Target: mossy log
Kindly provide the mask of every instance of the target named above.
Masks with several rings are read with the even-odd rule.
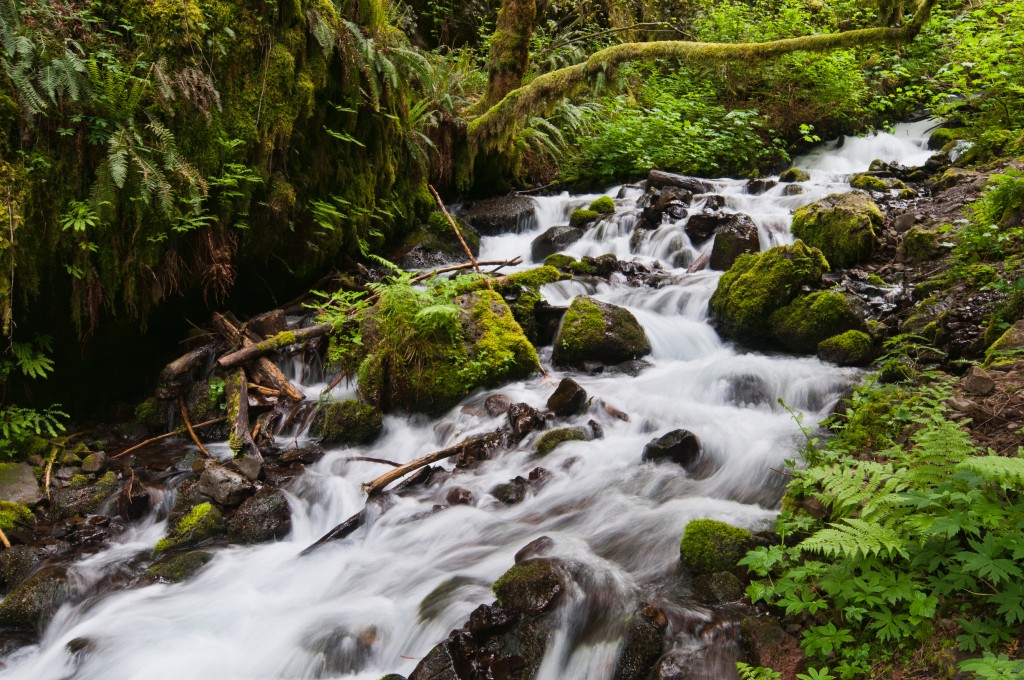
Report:
[[[218,359],[218,364],[223,368],[231,368],[236,367],[277,350],[324,336],[332,330],[332,324],[326,323],[309,326],[295,331],[287,331],[227,354]]]

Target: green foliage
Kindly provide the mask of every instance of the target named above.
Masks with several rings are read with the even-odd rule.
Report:
[[[742,662],[736,662],[736,668],[741,680],[781,680],[782,674],[769,668],[761,667],[755,667]]]
[[[6,399],[0,403],[0,455],[12,458],[19,458],[31,441],[38,437],[55,438],[65,431],[64,421],[69,417],[57,404],[41,409],[20,406],[6,403]],[[0,356],[0,387],[4,387],[4,397],[6,398],[8,382],[15,378],[39,379],[48,377],[54,371],[54,364],[48,353],[52,350],[52,339],[47,336],[37,336],[33,342],[11,342],[7,351]]]
[[[964,429],[948,419],[949,384],[940,382],[908,388],[872,383],[858,390],[845,414],[831,425],[836,434],[823,445],[811,438],[804,455],[809,467],[795,470],[787,494],[792,511],[781,514],[776,529],[782,539],[778,545],[753,550],[741,562],[762,579],[753,581],[747,591],[752,600],[770,603],[803,623],[803,647],[809,659],[828,663],[835,678],[862,678],[879,659],[896,662],[934,634],[934,620],[954,617],[959,625],[958,645],[966,652],[997,652],[1024,620],[1024,599],[1021,534],[1024,523],[1024,460],[979,450]],[[821,502],[826,513],[810,516],[801,512],[803,498]],[[962,668],[990,672],[998,665],[991,656]],[[878,432],[865,437],[865,428]]]

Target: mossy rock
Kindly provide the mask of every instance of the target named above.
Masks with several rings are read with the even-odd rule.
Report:
[[[555,429],[544,433],[538,440],[534,448],[537,457],[543,457],[547,455],[564,442],[571,441],[587,441],[589,438],[587,430],[582,427],[568,427]]]
[[[744,595],[744,586],[737,576],[730,572],[718,572],[710,574],[701,574],[694,579],[693,586],[698,599],[706,604],[713,605],[719,605],[742,600]]]
[[[571,278],[553,266],[545,262],[544,266],[510,274],[499,284],[499,291],[505,291],[511,287],[519,286],[531,288],[538,288],[544,285]],[[559,257],[555,255],[550,257]]]
[[[170,535],[160,540],[154,548],[154,553],[159,553],[174,549],[201,543],[223,533],[225,525],[223,516],[218,508],[211,503],[207,502],[193,507],[190,512],[179,521]]]
[[[146,569],[147,575],[172,583],[177,583],[187,580],[206,564],[214,558],[213,553],[208,551],[196,550],[177,554],[166,555]]]
[[[34,519],[34,515],[30,509],[23,505],[5,500],[0,500],[0,530],[9,531],[17,526],[18,523],[29,523]]]
[[[788,169],[781,174],[779,180],[780,182],[784,183],[805,182],[810,180],[810,176],[809,173],[799,168],[794,167]]]
[[[408,268],[429,268],[466,260],[465,250],[447,218],[441,211],[434,211],[428,216],[427,223],[408,235],[394,256],[396,261]],[[457,220],[460,234],[474,256],[479,255],[480,243],[480,234],[472,226]]]
[[[909,230],[904,236],[900,249],[905,259],[918,262],[926,261],[934,258],[942,252],[940,235],[937,231],[916,227]]]
[[[483,290],[456,297],[462,333],[460,338],[433,339],[430,358],[422,361],[409,361],[406,345],[396,346],[389,339],[376,337],[372,327],[372,314],[364,324],[363,340],[368,343],[368,356],[360,365],[358,373],[358,392],[362,400],[386,412],[394,410],[439,414],[450,408],[478,387],[494,387],[508,381],[522,379],[541,369],[535,350],[507,304],[496,291]]]
[[[347,400],[342,402],[331,402],[319,408],[309,428],[310,435],[319,439],[326,444],[367,444],[375,440],[381,433],[383,426],[383,417],[379,410],[368,404],[355,400]]]
[[[882,213],[868,194],[861,192],[853,192],[845,194],[834,194],[799,209],[795,212],[791,232],[812,247],[820,249],[829,263],[834,267],[848,267],[864,261],[871,257],[877,244],[878,236],[884,227]]]
[[[51,566],[39,570],[11,591],[0,603],[0,626],[28,632],[41,632],[59,608],[72,595],[72,589],[68,583],[66,571],[60,567]]]
[[[960,184],[976,180],[980,174],[974,171],[961,168],[954,167],[948,169],[938,178],[933,186],[933,190],[938,191],[944,191]]]
[[[291,512],[285,493],[278,489],[265,487],[244,501],[231,517],[227,524],[228,540],[233,543],[255,544],[284,538],[291,531]]]
[[[789,303],[799,295],[802,287],[818,285],[823,274],[829,270],[828,263],[820,251],[809,247],[800,240],[791,245],[776,247],[761,253],[741,255],[730,269],[722,276],[710,301],[709,308],[721,331],[731,337],[748,341],[766,341],[772,338],[769,319],[773,312]]]
[[[162,402],[155,397],[151,397],[138,404],[134,411],[135,422],[144,427],[149,431],[153,431],[163,429],[167,423],[165,409]]]
[[[852,176],[849,183],[853,188],[865,191],[885,192],[890,189],[889,184],[883,179],[867,173],[861,173]]]
[[[493,584],[492,589],[500,606],[530,616],[536,616],[555,607],[564,594],[566,588],[555,561],[548,559],[532,559],[515,565]]]
[[[214,419],[224,414],[218,402],[217,392],[212,390],[209,381],[203,380],[194,383],[190,386],[185,400],[190,419],[194,423],[203,422]]]
[[[604,215],[613,214],[616,208],[614,200],[610,197],[606,196],[602,196],[592,201],[587,210]]]
[[[68,518],[76,515],[84,516],[96,513],[105,502],[117,493],[119,486],[116,472],[110,470],[94,482],[88,477],[84,475],[75,475],[70,481],[70,485],[55,492],[53,496],[51,511],[57,518]]]
[[[625,309],[584,296],[579,296],[573,300],[565,315],[555,340],[552,361],[556,366],[579,366],[589,362],[597,362],[607,365],[613,365],[644,356],[651,352],[651,346],[646,334],[632,313]]]
[[[928,140],[928,148],[931,150],[939,150],[951,143],[962,139],[965,135],[967,129],[961,128],[950,128],[942,127],[933,131]]]
[[[680,555],[683,565],[695,575],[734,571],[739,561],[753,545],[753,536],[749,530],[736,527],[720,521],[708,519],[700,519],[689,522],[686,527],[680,545]]]
[[[590,261],[580,260],[582,261],[573,262],[570,266],[570,272],[574,275],[596,275],[597,271],[596,267]]]
[[[820,342],[834,335],[852,330],[864,330],[863,314],[855,298],[836,292],[823,291],[800,297],[772,314],[769,320],[773,336],[782,346],[791,351],[805,353],[811,353],[816,351]]]
[[[569,270],[573,264],[577,262],[575,258],[561,253],[557,253],[548,256],[544,261],[543,265],[554,267],[560,270]]]
[[[817,350],[818,355],[822,360],[827,361],[843,366],[862,366],[868,364],[874,356],[874,342],[868,334],[858,330],[851,330],[826,339],[819,343]]]
[[[1024,354],[1024,319],[1018,321],[1001,335],[986,351],[985,356],[986,360],[985,365],[988,366],[1003,357],[1020,355]]]
[[[570,216],[569,226],[575,228],[583,228],[596,221],[601,215],[600,213],[594,210],[587,210],[582,209],[578,210],[575,210]]]

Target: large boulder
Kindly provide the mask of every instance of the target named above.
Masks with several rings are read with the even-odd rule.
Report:
[[[875,356],[874,340],[866,333],[856,330],[851,330],[828,338],[820,342],[817,349],[818,356],[823,360],[843,366],[862,366],[868,364]]]
[[[310,435],[319,439],[324,444],[369,444],[378,437],[383,427],[383,419],[381,413],[371,405],[355,400],[347,400],[342,402],[331,402],[319,408],[309,428]]]
[[[817,285],[823,274],[829,270],[828,263],[820,251],[809,247],[800,240],[791,245],[775,247],[759,254],[748,254],[740,256],[732,267],[721,278],[709,304],[711,314],[724,334],[734,338],[750,341],[771,340],[771,330],[768,321],[773,312],[789,303],[799,295],[803,287]]]
[[[708,519],[698,519],[687,523],[680,545],[680,555],[683,565],[695,575],[708,574],[734,570],[738,562],[753,546],[753,536],[748,530],[736,527],[720,521]]]
[[[42,491],[30,465],[26,463],[0,463],[0,498],[9,502],[24,505],[33,505],[42,499]]]
[[[873,253],[878,241],[878,236],[884,228],[882,212],[867,193],[857,192],[830,195],[819,201],[800,208],[795,212],[791,232],[810,246],[820,249],[830,264],[835,267],[847,267],[866,261]]]
[[[291,529],[291,513],[286,496],[281,490],[265,487],[251,497],[244,501],[228,522],[227,527],[229,540],[233,543],[244,543],[255,544],[284,538]]]
[[[467,220],[481,235],[496,235],[508,233],[519,233],[531,230],[535,223],[535,205],[532,199],[521,196],[503,196],[476,201],[465,210],[465,216]]]
[[[740,213],[726,215],[727,219],[721,222],[716,232],[709,263],[711,269],[725,271],[729,269],[742,254],[760,252],[760,241],[757,227],[748,215]]]
[[[419,310],[415,307],[388,309],[390,330],[382,330],[379,322],[372,313],[364,323],[362,336],[369,352],[358,371],[358,391],[361,398],[385,412],[397,409],[434,414],[442,413],[456,404],[476,387],[493,387],[508,381],[524,378],[541,369],[536,352],[503,299],[496,291],[484,290],[459,296],[454,300],[461,332],[447,335],[422,327],[415,318]],[[429,354],[410,356],[411,345],[429,347]]]
[[[800,297],[771,314],[769,321],[774,338],[786,349],[800,353],[814,353],[821,342],[833,336],[854,330],[863,332],[866,328],[863,308],[858,297],[831,291],[822,291]]]
[[[559,252],[583,237],[584,230],[580,228],[566,225],[557,225],[550,228],[534,239],[531,244],[531,257],[534,262],[542,262],[549,256]]]
[[[37,632],[42,630],[63,602],[73,593],[68,583],[67,574],[63,568],[51,566],[39,570],[9,593],[0,604],[0,626],[19,630]]]
[[[590,362],[613,365],[644,356],[651,352],[651,345],[642,327],[630,311],[619,307],[584,296],[579,296],[573,301],[565,315],[554,342],[552,360],[556,366],[580,366]]]

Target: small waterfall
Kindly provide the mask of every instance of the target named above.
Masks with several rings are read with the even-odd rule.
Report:
[[[494,390],[541,408],[560,378],[570,374],[594,397],[628,414],[628,422],[599,412],[580,416],[571,425],[598,418],[606,434],[602,440],[565,443],[543,460],[551,479],[516,506],[501,505],[488,490],[536,467],[529,438],[522,447],[417,492],[389,499],[386,513],[371,505],[368,521],[351,536],[300,559],[297,553],[364,505],[361,484],[379,475],[381,467],[352,457],[373,456],[408,462],[457,438],[493,430],[502,422],[476,409],[455,408],[443,417],[447,441],[438,441],[434,420],[386,416],[382,438],[368,447],[336,447],[289,486],[293,529],[278,543],[222,549],[192,580],[176,585],[155,584],[63,606],[38,643],[10,653],[1,674],[11,680],[115,680],[142,677],[152,680],[248,678],[344,678],[374,680],[389,672],[406,673],[478,605],[494,599],[489,586],[512,565],[515,552],[542,535],[552,539],[551,554],[570,563],[579,574],[540,670],[540,679],[610,680],[622,640],[621,622],[640,601],[677,586],[678,542],[687,521],[710,517],[755,530],[770,528],[784,479],[777,471],[798,450],[803,434],[777,400],[804,414],[809,424],[820,420],[858,373],[809,358],[745,352],[720,339],[707,322],[707,305],[721,272],[686,273],[686,267],[712,244],[695,247],[685,232],[686,218],[665,224],[641,241],[633,239],[641,190],[628,186],[609,189],[618,210],[594,224],[567,252],[576,256],[610,253],[666,269],[657,289],[581,278],[545,286],[544,296],[557,305],[583,293],[630,309],[645,327],[654,349],[649,366],[636,377],[613,373],[590,375],[558,371]],[[865,170],[875,157],[914,166],[927,158],[924,139],[929,122],[826,145],[793,163],[812,173],[803,195],[787,196],[780,185],[753,196],[739,180],[714,180],[712,191],[695,198],[692,214],[712,195],[724,196],[725,210],[748,214],[758,227],[763,248],[791,241],[789,222],[793,209],[847,187],[847,174]],[[708,678],[730,678],[739,652],[725,625],[701,604],[669,604],[673,644],[668,663],[700,659]],[[483,238],[481,259],[529,258],[531,240],[598,196],[537,197],[535,219],[521,233]],[[165,527],[151,514],[103,551],[72,567],[84,585],[112,577],[121,564],[150,551]],[[643,447],[654,437],[680,427],[700,437],[711,465],[698,479],[671,465],[640,464]],[[455,486],[473,493],[472,504],[435,509]],[[321,381],[304,388],[312,400],[328,385]],[[336,399],[352,395],[352,384],[334,388]],[[214,456],[229,456],[225,445],[213,446]],[[467,403],[477,405],[489,392],[472,395]]]

